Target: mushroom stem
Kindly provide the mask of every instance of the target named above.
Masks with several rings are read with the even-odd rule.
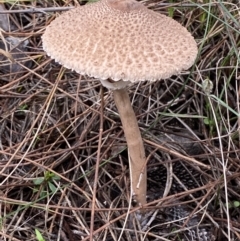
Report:
[[[130,172],[131,177],[133,193],[137,202],[139,206],[146,204],[146,198],[147,176],[145,167],[146,163],[146,160],[143,142],[141,135],[136,117],[134,111],[132,107],[128,93],[126,89],[120,89],[118,90],[113,90],[113,94],[116,105],[119,113],[123,128],[128,148],[129,158],[130,162],[131,174]]]

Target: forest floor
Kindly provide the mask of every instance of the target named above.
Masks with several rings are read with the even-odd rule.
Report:
[[[41,37],[46,27],[64,8],[75,7],[80,4],[77,0],[61,1],[50,0],[26,1],[0,1],[0,209],[0,240],[8,241],[53,240],[71,241],[82,240],[147,240],[189,240],[189,234],[196,236],[191,240],[229,240],[240,240],[240,69],[240,4],[238,0],[222,1],[179,1],[143,0],[143,4],[156,11],[174,18],[188,29],[197,41],[199,52],[196,62],[191,69],[171,78],[153,83],[145,82],[129,86],[129,92],[142,134],[148,161],[148,203],[144,208],[150,217],[147,224],[143,227],[137,221],[138,208],[131,207],[128,155],[124,136],[111,91],[103,88],[98,80],[83,76],[61,66],[49,58],[43,50]],[[94,184],[95,170],[98,165],[98,181]],[[97,191],[95,204],[92,199],[95,185]],[[41,9],[35,12],[31,8]],[[95,211],[92,217],[93,204]]]

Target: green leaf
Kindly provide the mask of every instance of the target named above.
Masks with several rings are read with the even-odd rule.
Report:
[[[38,241],[45,241],[45,240],[42,235],[39,231],[40,230],[36,229],[35,230],[36,237]]]
[[[59,176],[55,175],[51,178],[54,180],[56,180],[56,181],[61,179]]]
[[[98,0],[87,0],[87,3],[85,4],[88,4],[91,3],[89,4],[100,1]]]
[[[204,118],[204,123],[205,125],[209,125],[210,124],[210,120],[208,118]]]
[[[50,189],[53,193],[57,191],[57,189],[55,185],[53,183],[49,182],[48,185]]]
[[[46,171],[44,175],[44,177],[46,181],[50,181],[54,176],[55,174],[49,171]]]
[[[46,190],[45,192],[44,188],[42,191],[41,189],[40,196],[41,198],[45,198],[48,194]]]
[[[208,119],[210,118],[204,118],[204,124],[206,125],[213,126],[214,124],[214,120]]]
[[[240,202],[238,201],[234,201],[233,204],[234,207],[236,208],[240,207]]]
[[[41,185],[43,183],[44,179],[44,177],[40,177],[38,178],[33,180],[33,183],[36,185]]]

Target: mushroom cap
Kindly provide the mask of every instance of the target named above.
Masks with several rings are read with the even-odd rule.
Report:
[[[147,80],[154,81],[160,79],[164,79],[169,77],[191,67],[194,62],[197,55],[197,44],[187,29],[171,18],[150,10],[140,3],[134,0],[101,0],[101,1],[79,7],[64,13],[51,22],[42,37],[43,47],[47,54],[66,67],[74,70],[78,73],[105,80],[110,79],[114,81],[129,81],[134,82]]]

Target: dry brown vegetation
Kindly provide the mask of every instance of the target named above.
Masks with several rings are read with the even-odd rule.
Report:
[[[21,10],[4,16],[5,20],[1,21],[0,64],[0,234],[0,240],[37,240],[35,230],[39,231],[44,240],[135,240],[189,240],[194,233],[206,231],[208,240],[240,240],[240,138],[239,134],[240,114],[239,98],[240,90],[239,54],[240,48],[240,5],[238,0],[226,1],[143,1],[148,7],[173,17],[187,27],[196,39],[199,47],[199,55],[192,69],[170,79],[151,84],[147,82],[131,86],[129,90],[144,140],[148,161],[148,203],[145,208],[149,215],[144,226],[139,225],[137,217],[137,208],[131,208],[127,151],[120,120],[113,102],[112,93],[102,88],[99,82],[66,69],[49,59],[42,49],[41,36],[45,28],[59,12],[38,12],[24,11],[32,7],[41,8],[75,6],[80,4],[76,1],[40,1],[0,2],[2,10]],[[213,84],[211,94],[206,90]],[[96,191],[96,201],[91,198]],[[205,240],[196,236],[193,240]]]

